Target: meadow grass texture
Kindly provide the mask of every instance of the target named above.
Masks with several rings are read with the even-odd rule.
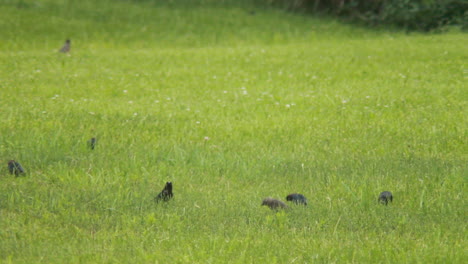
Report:
[[[405,34],[389,30],[373,30],[345,25],[333,20],[283,12],[260,5],[231,1],[26,1],[0,0],[0,137],[0,258],[3,263],[466,263],[468,259],[466,238],[467,124],[467,34],[455,32],[434,35]],[[276,212],[260,206],[262,199],[269,196],[283,200],[290,192],[300,192],[308,198],[308,207],[290,205],[290,209]],[[153,200],[167,180],[174,183],[174,200],[157,204]],[[20,161],[27,173],[24,178],[8,174],[7,163],[11,158]],[[379,193],[386,190],[393,192],[394,201],[386,207],[377,203]],[[69,56],[57,52],[67,37],[72,39],[72,50]],[[97,136],[98,142],[94,150],[88,149],[86,141]]]

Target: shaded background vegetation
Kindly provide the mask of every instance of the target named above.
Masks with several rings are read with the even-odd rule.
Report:
[[[319,12],[336,15],[354,20],[363,22],[368,25],[377,25],[381,24],[401,27],[410,30],[417,30],[428,31],[445,27],[451,25],[457,25],[466,30],[468,17],[468,1],[464,0],[325,0],[262,0],[291,10],[301,10],[315,12]]]
[[[468,29],[468,0],[117,0],[120,2],[153,3],[158,5],[191,7],[203,5],[217,6],[234,6],[244,8],[248,6],[260,8],[266,8],[270,7],[283,9],[289,11],[302,12],[310,14],[323,14],[340,17],[349,21],[358,22],[370,26],[392,26],[409,30],[426,31],[443,30],[450,26],[456,26],[466,30]],[[26,1],[5,0],[0,2],[0,6],[3,3],[16,3],[23,7],[34,4]]]

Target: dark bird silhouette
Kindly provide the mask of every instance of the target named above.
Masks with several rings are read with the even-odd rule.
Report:
[[[262,206],[267,206],[271,209],[273,210],[284,209],[288,207],[285,203],[279,200],[269,197],[267,198],[265,198],[262,202]]]
[[[67,39],[65,42],[65,43],[61,49],[59,51],[63,53],[67,53],[70,52],[71,47],[71,43],[70,39]]]
[[[392,193],[388,191],[385,191],[381,193],[380,194],[378,198],[378,201],[383,204],[388,205],[388,202],[392,202],[393,201],[393,197]]]
[[[13,160],[10,160],[8,163],[8,167],[10,174],[16,174],[14,175],[19,176],[20,174],[24,174],[25,172],[23,168],[20,163],[17,162]]]
[[[95,148],[97,143],[97,139],[94,137],[92,138],[87,141],[88,145],[88,146],[91,150],[95,150],[93,149]]]
[[[305,196],[301,194],[296,193],[292,193],[292,194],[287,195],[286,199],[287,201],[291,201],[296,204],[300,204],[307,205],[307,200]]]
[[[162,200],[162,201],[166,202],[170,200],[173,196],[172,188],[173,190],[172,182],[166,182],[164,189],[155,197],[155,201],[158,202]]]

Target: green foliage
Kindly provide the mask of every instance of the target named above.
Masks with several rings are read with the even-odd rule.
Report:
[[[427,31],[449,25],[460,25],[466,28],[468,19],[468,2],[459,0],[442,1],[438,0],[426,1],[393,0],[395,1],[384,2],[380,8],[380,12],[376,15],[370,18],[371,22],[378,23],[386,23],[396,25],[411,30],[418,30]]]
[[[269,2],[281,3],[289,9],[305,9],[331,13],[356,20],[363,21],[368,24],[373,25],[380,24],[397,26],[409,30],[414,30],[427,31],[442,28],[449,25],[457,25],[466,29],[468,25],[468,2],[464,0],[340,0],[328,1],[312,0],[290,1],[277,0]]]
[[[466,35],[456,32],[433,35],[393,33],[354,28],[331,19],[323,20],[252,5],[218,4],[186,6],[176,1],[69,1],[50,0],[37,2],[2,1],[0,11],[0,121],[0,259],[2,263],[437,263],[466,263],[466,228],[467,112],[465,84],[467,48]],[[276,212],[259,205],[268,196],[283,200],[289,192],[300,192],[308,198],[309,205]],[[169,179],[174,185],[174,199],[166,203],[155,204],[153,199]],[[7,162],[11,159],[18,160],[28,173],[24,178],[8,174]],[[378,193],[391,190],[395,200],[388,207],[377,203]],[[57,53],[67,36],[72,40],[71,55]],[[87,140],[96,136],[99,142],[94,150],[87,148]]]

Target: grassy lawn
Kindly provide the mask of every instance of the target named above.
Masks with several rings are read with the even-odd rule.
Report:
[[[0,160],[0,263],[464,263],[468,261],[466,189],[468,171],[467,120],[468,37],[465,33],[422,34],[360,28],[329,19],[289,13],[240,1],[155,1],[77,1],[55,0],[33,1],[0,0]],[[303,193],[308,199],[309,206],[295,206],[276,212],[261,206],[262,199],[269,196],[283,200],[291,192]],[[174,183],[174,200],[157,204],[153,200],[167,181]],[[8,173],[7,162],[12,159],[19,161],[27,172],[25,177],[16,177]],[[393,193],[395,201],[387,206],[376,203],[379,193],[387,190]],[[59,54],[58,50],[67,37],[72,39],[71,55]],[[89,150],[86,143],[92,137],[99,139],[95,150]]]

